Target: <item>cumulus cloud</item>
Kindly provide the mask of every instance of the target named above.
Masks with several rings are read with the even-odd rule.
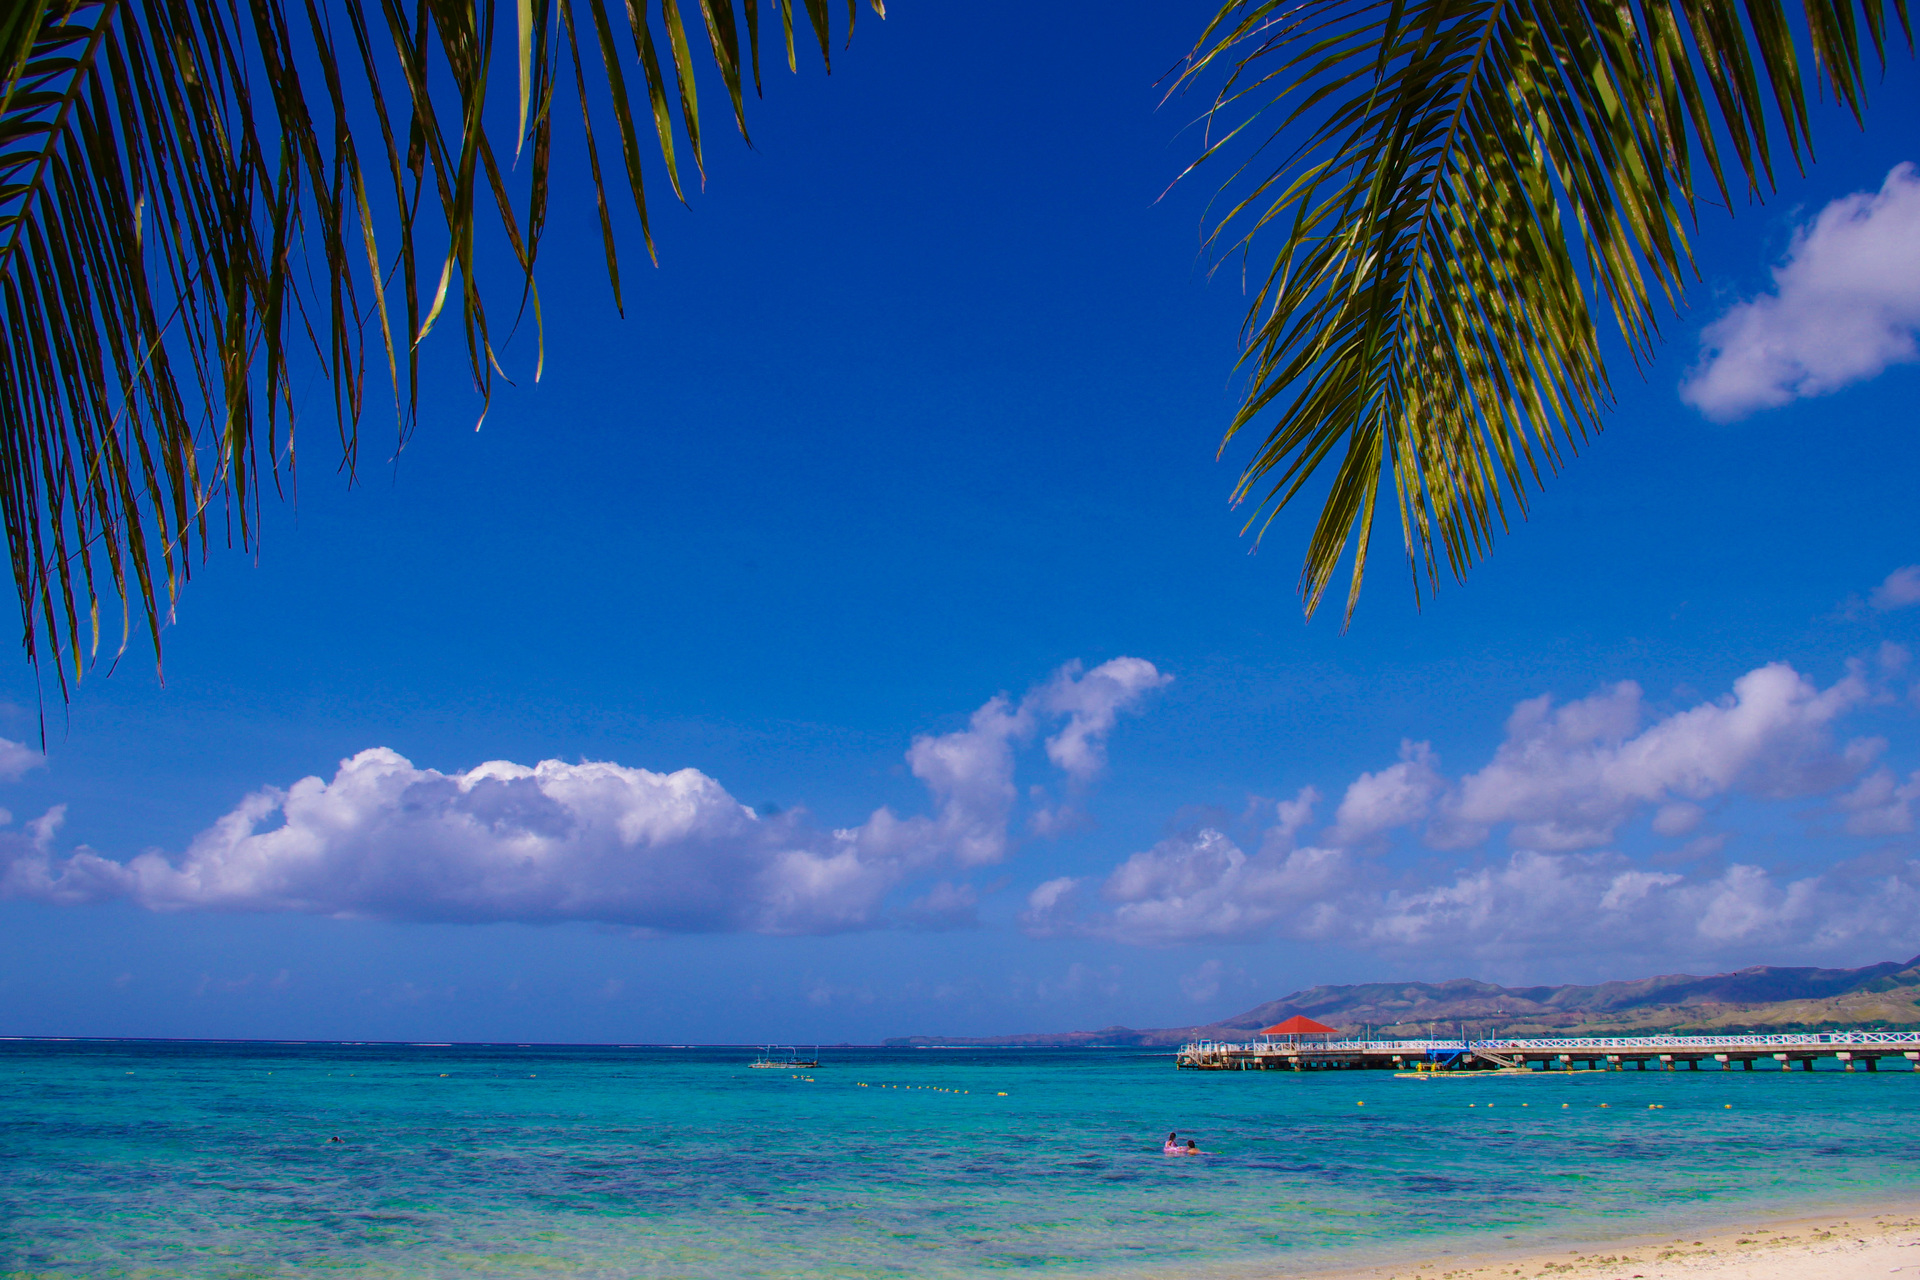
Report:
[[[1080,881],[1074,877],[1057,877],[1043,882],[1031,891],[1028,898],[1029,916],[1037,926],[1049,918],[1065,914],[1071,901],[1079,888]]]
[[[1277,802],[1274,806],[1273,823],[1263,834],[1262,852],[1280,852],[1293,847],[1299,835],[1310,822],[1321,797],[1317,789],[1309,785],[1301,788],[1291,800]]]
[[[1521,849],[1494,863],[1442,871],[1424,882],[1406,883],[1374,861],[1340,849],[1312,848],[1248,855],[1225,833],[1209,829],[1162,843],[1123,862],[1097,889],[1097,908],[1085,882],[1059,883],[1032,897],[1022,923],[1035,936],[1094,936],[1149,946],[1276,936],[1410,955],[1441,949],[1455,954],[1502,955],[1550,946],[1562,953],[1640,952],[1718,954],[1769,947],[1834,948],[1859,943],[1912,948],[1920,912],[1920,862],[1907,861],[1868,877],[1831,873],[1793,878],[1740,862],[1699,877],[1645,868],[1616,852],[1552,853]]]
[[[1827,393],[1882,372],[1888,365],[1920,359],[1915,337],[1920,325],[1920,173],[1906,162],[1892,169],[1878,193],[1856,193],[1831,202],[1810,225],[1797,231],[1784,262],[1773,270],[1775,291],[1736,306],[1701,332],[1702,358],[1681,388],[1681,399],[1715,420],[1727,421],[1803,398]]]
[[[1521,850],[1493,865],[1459,871],[1451,882],[1411,889],[1392,889],[1364,903],[1370,910],[1346,916],[1358,939],[1412,950],[1467,936],[1484,952],[1521,951],[1546,944],[1571,950],[1719,953],[1786,947],[1827,949],[1859,943],[1904,947],[1913,944],[1915,912],[1920,908],[1920,863],[1907,862],[1890,872],[1864,878],[1832,873],[1783,878],[1755,865],[1735,863],[1714,874],[1692,877],[1640,868],[1618,853],[1552,854]]]
[[[0,897],[31,897],[62,903],[92,900],[96,896],[90,888],[78,882],[63,890],[49,876],[54,839],[64,821],[66,806],[57,804],[38,818],[28,823],[22,831],[0,831]],[[11,816],[0,810],[0,823],[11,821]]]
[[[1705,811],[1701,806],[1685,802],[1672,802],[1661,806],[1654,815],[1651,825],[1653,830],[1660,835],[1672,837],[1687,834],[1699,826],[1705,815]]]
[[[1671,715],[1636,733],[1642,719],[1642,693],[1628,681],[1556,708],[1546,695],[1520,704],[1508,719],[1505,738],[1489,765],[1461,780],[1444,801],[1442,818],[1430,834],[1437,845],[1457,847],[1480,843],[1495,825],[1512,823],[1511,843],[1536,850],[1573,850],[1607,845],[1627,819],[1650,805],[1663,806],[1655,821],[1670,835],[1689,829],[1698,822],[1697,802],[1741,789],[1770,798],[1814,794],[1855,777],[1877,745],[1866,739],[1837,750],[1831,734],[1835,719],[1868,699],[1867,681],[1853,673],[1823,691],[1785,664],[1775,662],[1740,677],[1728,697]]]
[[[256,791],[194,839],[180,858],[149,851],[122,863],[83,847],[63,855],[53,848],[60,810],[0,841],[0,895],[69,904],[126,898],[148,908],[288,912],[420,921],[599,921],[664,932],[826,933],[899,921],[933,929],[970,923],[975,891],[945,880],[890,916],[889,895],[944,865],[966,871],[1004,859],[1014,800],[1015,746],[1046,724],[1064,720],[1074,746],[1062,768],[1079,777],[1122,711],[1163,680],[1149,663],[1121,658],[1083,674],[1075,665],[1017,704],[1003,695],[987,701],[958,732],[915,738],[906,759],[932,798],[932,814],[902,817],[883,807],[857,827],[823,830],[802,810],[759,815],[698,769],[662,773],[605,762],[487,763],[453,774],[418,766],[389,748],[370,748],[342,762],[334,775]]]
[[[1375,773],[1364,773],[1349,785],[1337,810],[1329,839],[1338,845],[1360,844],[1388,831],[1425,819],[1446,785],[1437,767],[1438,760],[1427,743],[1402,741],[1399,763]]]
[[[1849,832],[1857,835],[1878,836],[1910,833],[1915,830],[1914,809],[1920,798],[1920,770],[1911,774],[1903,785],[1892,771],[1883,767],[1861,780],[1858,786],[1840,799],[1838,807],[1848,815],[1845,825]]]
[[[1151,663],[1137,658],[1114,658],[1082,676],[1077,662],[1065,667],[1033,699],[1044,711],[1068,716],[1066,726],[1045,741],[1048,758],[1075,780],[1086,781],[1105,768],[1104,740],[1114,727],[1120,712],[1137,704],[1143,695],[1170,682],[1172,677],[1161,673]]]
[[[1874,608],[1885,611],[1908,607],[1920,603],[1920,565],[1908,565],[1895,570],[1873,591],[1869,601]]]
[[[1016,704],[1001,694],[974,713],[966,729],[948,735],[916,737],[907,757],[913,773],[929,787],[940,807],[930,832],[924,820],[888,837],[912,842],[933,839],[950,848],[962,866],[983,866],[1003,860],[1008,848],[1008,817],[1017,795],[1013,778],[1015,745],[1031,737],[1038,723],[1065,718],[1065,724],[1045,742],[1047,757],[1076,784],[1089,783],[1105,765],[1105,743],[1122,712],[1135,708],[1147,693],[1171,681],[1146,660],[1120,656],[1088,671],[1075,660]],[[1039,835],[1055,835],[1073,829],[1083,816],[1070,806],[1046,807],[1044,789],[1034,788],[1036,807],[1029,826]]]
[[[1735,860],[1688,874],[1643,866],[1607,846],[1626,822],[1644,812],[1660,836],[1689,836],[1708,819],[1708,801],[1735,794],[1767,798],[1809,797],[1850,787],[1837,801],[1855,835],[1909,833],[1920,798],[1920,772],[1903,783],[1884,767],[1869,774],[1878,740],[1837,741],[1836,721],[1870,700],[1871,690],[1857,671],[1823,689],[1782,663],[1742,675],[1727,696],[1647,722],[1639,686],[1623,682],[1562,706],[1543,696],[1517,705],[1491,762],[1454,781],[1425,743],[1403,742],[1398,763],[1358,777],[1346,790],[1332,823],[1313,840],[1303,840],[1317,796],[1310,789],[1279,805],[1249,850],[1217,824],[1171,836],[1120,861],[1106,876],[1057,878],[1033,890],[1021,921],[1036,936],[1088,935],[1150,945],[1282,936],[1408,954],[1434,948],[1494,954],[1544,944],[1598,951],[1656,948],[1666,954],[1787,945],[1816,949],[1869,941],[1911,947],[1920,913],[1920,861],[1882,861],[1873,875],[1831,872],[1792,878]],[[1469,866],[1391,865],[1384,836],[1397,829],[1418,829],[1429,845],[1449,850],[1486,845],[1502,827],[1514,851],[1498,859],[1477,853]],[[1694,855],[1718,852],[1726,835],[1709,832],[1688,846]]]
[[[1397,764],[1361,775],[1348,786],[1322,842],[1336,847],[1361,848],[1399,829],[1420,826],[1428,844],[1441,848],[1473,848],[1505,825],[1512,845],[1538,850],[1574,850],[1604,846],[1633,815],[1656,806],[1655,828],[1663,834],[1681,834],[1697,826],[1705,812],[1698,803],[1737,790],[1774,798],[1819,793],[1859,776],[1881,744],[1871,738],[1836,746],[1832,724],[1869,697],[1868,682],[1855,672],[1823,690],[1782,662],[1742,675],[1727,697],[1679,712],[1645,726],[1642,690],[1630,680],[1558,706],[1548,694],[1520,703],[1508,718],[1504,739],[1489,764],[1455,781],[1445,777],[1429,744],[1403,740]]]
[[[1823,893],[1819,877],[1782,881],[1756,866],[1735,864],[1717,875],[1691,880],[1676,873],[1644,870],[1618,854],[1549,854],[1523,850],[1494,865],[1462,871],[1450,882],[1409,890],[1393,889],[1380,896],[1378,910],[1354,922],[1358,933],[1368,940],[1413,948],[1469,933],[1486,949],[1542,944],[1615,950],[1634,945],[1715,950],[1729,943],[1798,942],[1808,930],[1860,932],[1879,937],[1907,932],[1903,921],[1888,917],[1868,895]],[[1900,901],[1920,903],[1920,876],[1910,873],[1889,881]]]
[[[1014,708],[1004,695],[995,697],[973,714],[967,728],[947,735],[916,737],[907,757],[913,774],[927,785],[940,807],[936,824],[921,823],[891,838],[909,843],[927,841],[937,831],[952,847],[963,866],[987,865],[1003,859],[1007,848],[1007,818],[1017,794],[1013,780],[1015,743],[1032,733],[1032,715],[1025,706]]]
[[[0,780],[16,781],[32,769],[45,764],[45,758],[40,752],[20,743],[0,737]]]
[[[697,769],[664,774],[606,763],[543,762],[531,767],[496,760],[452,775],[416,766],[394,751],[375,747],[343,761],[334,775],[256,791],[194,840],[178,862],[151,851],[122,864],[82,849],[65,858],[15,859],[8,887],[17,895],[69,902],[125,897],[151,908],[297,912],[408,920],[541,922],[583,918],[674,931],[815,932],[866,925],[903,872],[932,857],[934,850],[891,840],[887,822],[836,832],[813,831],[798,812],[762,818]]]
[[[1403,741],[1397,761],[1355,777],[1323,820],[1316,788],[1253,803],[1237,821],[1203,808],[1194,826],[1116,860],[1102,874],[1054,876],[1029,892],[1019,922],[1033,936],[1090,936],[1160,946],[1281,936],[1396,953],[1518,953],[1532,947],[1676,954],[1914,944],[1920,912],[1920,868],[1912,851],[1920,779],[1877,764],[1882,742],[1842,735],[1844,719],[1877,699],[1864,665],[1824,687],[1778,662],[1743,674],[1724,696],[1655,716],[1631,681],[1564,703],[1542,696],[1514,706],[1500,743],[1480,767],[1450,775],[1428,742]],[[981,892],[966,877],[1011,856],[1018,818],[1034,831],[1059,829],[1078,809],[1049,808],[1045,789],[1018,787],[1020,766],[1043,756],[1075,798],[1100,772],[1113,728],[1167,679],[1147,662],[1121,658],[1089,670],[1069,665],[1024,695],[992,697],[953,731],[914,737],[905,760],[929,797],[923,813],[878,809],[858,825],[831,830],[802,810],[757,814],[698,769],[658,772],[606,762],[489,763],[444,774],[380,747],[343,760],[333,775],[255,791],[176,854],[153,851],[122,861],[59,845],[64,809],[0,832],[0,896],[72,904],[123,899],[154,910],[273,911],[420,921],[598,921],[646,931],[814,934],[888,926],[935,930],[977,926]],[[1857,837],[1882,840],[1869,865],[1797,875],[1755,865],[1714,821],[1732,799],[1808,798]],[[1658,837],[1690,844],[1650,867],[1610,847],[1629,823],[1644,819]],[[1202,966],[1183,981],[1190,997],[1211,1000],[1228,971]],[[1459,856],[1396,857],[1415,841]]]
[[[1357,860],[1343,850],[1309,847],[1249,856],[1222,832],[1207,827],[1194,834],[1169,838],[1127,859],[1106,878],[1099,895],[1112,905],[1089,921],[1081,919],[1079,884],[1060,885],[1052,892],[1034,891],[1022,922],[1029,932],[1041,935],[1086,932],[1144,944],[1247,937],[1318,916],[1350,878]]]

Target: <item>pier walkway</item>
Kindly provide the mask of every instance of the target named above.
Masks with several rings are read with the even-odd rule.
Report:
[[[1877,1071],[1883,1058],[1909,1072],[1920,1071],[1920,1032],[1838,1032],[1769,1035],[1580,1037],[1551,1038],[1380,1040],[1298,1039],[1236,1043],[1201,1041],[1183,1045],[1176,1058],[1178,1068],[1201,1070],[1287,1070],[1366,1069],[1425,1071],[1626,1069],[1675,1069],[1683,1063],[1687,1069],[1755,1069],[1756,1063],[1774,1070],[1812,1070],[1816,1059],[1832,1058],[1848,1070]]]

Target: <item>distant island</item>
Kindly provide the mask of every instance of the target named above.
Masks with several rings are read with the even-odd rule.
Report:
[[[1711,976],[1675,975],[1591,985],[1505,987],[1464,978],[1442,983],[1398,982],[1319,986],[1270,1001],[1231,1018],[1204,1025],[1139,1030],[1116,1025],[1096,1030],[989,1037],[908,1036],[886,1040],[888,1047],[953,1046],[1012,1047],[1176,1046],[1197,1039],[1241,1040],[1291,1016],[1304,1015],[1350,1033],[1367,1030],[1382,1037],[1424,1037],[1434,1027],[1451,1036],[1457,1026],[1475,1035],[1611,1035],[1635,1033],[1920,1026],[1920,956],[1906,962],[1885,962],[1852,970],[1759,966]]]

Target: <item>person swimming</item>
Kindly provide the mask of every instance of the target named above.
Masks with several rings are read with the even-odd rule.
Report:
[[[1163,1155],[1179,1155],[1184,1153],[1178,1144],[1177,1132],[1170,1132],[1163,1144]]]
[[[1179,1154],[1189,1156],[1199,1156],[1207,1153],[1197,1148],[1196,1141],[1189,1139],[1184,1150],[1180,1151]]]

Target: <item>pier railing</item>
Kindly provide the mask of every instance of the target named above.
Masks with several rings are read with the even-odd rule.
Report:
[[[1832,1032],[1770,1035],[1591,1037],[1489,1039],[1462,1043],[1471,1048],[1530,1050],[1644,1049],[1701,1049],[1724,1046],[1758,1048],[1811,1045],[1842,1047],[1920,1047],[1920,1032]]]
[[[1180,1066],[1225,1071],[1287,1067],[1401,1067],[1416,1058],[1447,1067],[1569,1067],[1573,1061],[1603,1059],[1616,1070],[1624,1060],[1644,1066],[1657,1058],[1665,1068],[1680,1060],[1694,1068],[1709,1056],[1726,1068],[1736,1061],[1750,1071],[1759,1058],[1810,1069],[1815,1057],[1835,1057],[1851,1072],[1857,1063],[1875,1072],[1882,1057],[1904,1058],[1914,1071],[1920,1071],[1920,1031],[1818,1031],[1712,1036],[1510,1036],[1472,1040],[1445,1038],[1410,1040],[1254,1040],[1240,1044],[1226,1040],[1193,1040],[1176,1055]]]
[[[1390,1040],[1314,1040],[1293,1041],[1278,1040],[1246,1042],[1204,1041],[1190,1042],[1181,1051],[1230,1052],[1285,1052],[1298,1049],[1319,1052],[1423,1053],[1428,1052],[1464,1052],[1476,1042],[1450,1039]]]
[[[1430,1053],[1463,1053],[1484,1049],[1499,1052],[1602,1052],[1612,1050],[1635,1050],[1707,1052],[1724,1049],[1750,1049],[1822,1047],[1920,1048],[1920,1032],[1857,1032],[1705,1036],[1652,1035],[1619,1037],[1541,1037],[1473,1039],[1362,1039],[1234,1042],[1198,1041],[1184,1045],[1180,1053],[1217,1053],[1267,1054],[1295,1052],[1423,1055]]]

